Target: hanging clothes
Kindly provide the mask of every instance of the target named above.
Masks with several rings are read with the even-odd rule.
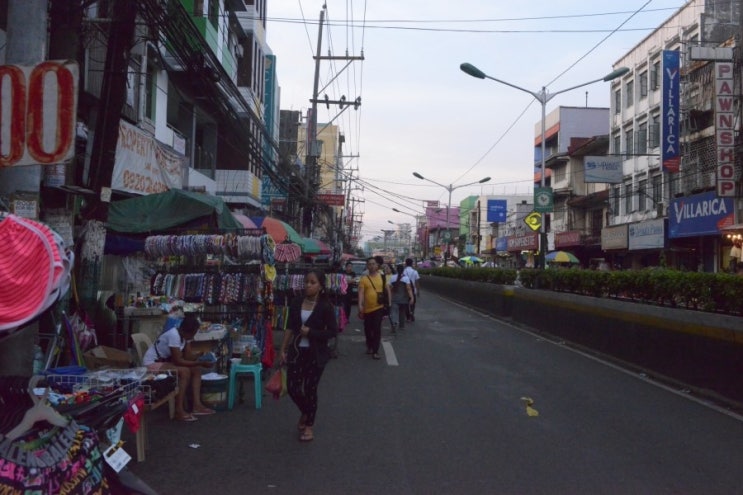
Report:
[[[104,473],[104,462],[96,432],[72,421],[65,427],[35,429],[17,440],[4,439],[0,444],[0,492],[5,494],[56,493],[72,493],[86,495],[110,493],[109,485]]]

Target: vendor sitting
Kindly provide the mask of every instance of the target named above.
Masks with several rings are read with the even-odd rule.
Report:
[[[143,363],[150,371],[177,370],[178,376],[179,390],[176,396],[175,419],[187,422],[197,421],[196,416],[214,414],[215,410],[206,407],[201,400],[201,382],[202,368],[208,368],[212,366],[213,362],[197,360],[197,356],[191,353],[189,343],[194,337],[200,326],[198,319],[194,315],[187,314],[179,326],[173,326],[159,336],[153,345],[148,348],[143,358]],[[185,396],[190,384],[191,386],[193,401],[193,410],[190,414],[185,411]]]

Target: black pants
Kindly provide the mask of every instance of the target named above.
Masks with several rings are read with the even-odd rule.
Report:
[[[414,317],[415,308],[416,302],[416,296],[414,295],[413,299],[411,299],[409,305],[408,303],[407,316],[408,320],[412,320]]]
[[[318,367],[314,350],[307,348],[300,348],[295,361],[288,364],[287,373],[287,392],[302,414],[306,417],[305,425],[313,427],[318,404],[318,397],[317,393],[319,382],[325,367]]]
[[[366,347],[376,354],[379,350],[381,343],[381,328],[384,316],[384,309],[381,308],[370,313],[364,313],[364,329],[366,341]]]

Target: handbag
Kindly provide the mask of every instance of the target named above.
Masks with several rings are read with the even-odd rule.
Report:
[[[267,382],[264,388],[269,393],[276,399],[278,399],[287,394],[286,377],[286,366],[282,366],[275,370]]]

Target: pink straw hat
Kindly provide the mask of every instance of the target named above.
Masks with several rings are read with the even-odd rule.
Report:
[[[17,217],[11,215],[0,221],[0,241],[3,247],[0,251],[0,331],[16,328],[34,318],[44,306],[54,279],[54,255],[48,239],[37,231],[30,229]]]

